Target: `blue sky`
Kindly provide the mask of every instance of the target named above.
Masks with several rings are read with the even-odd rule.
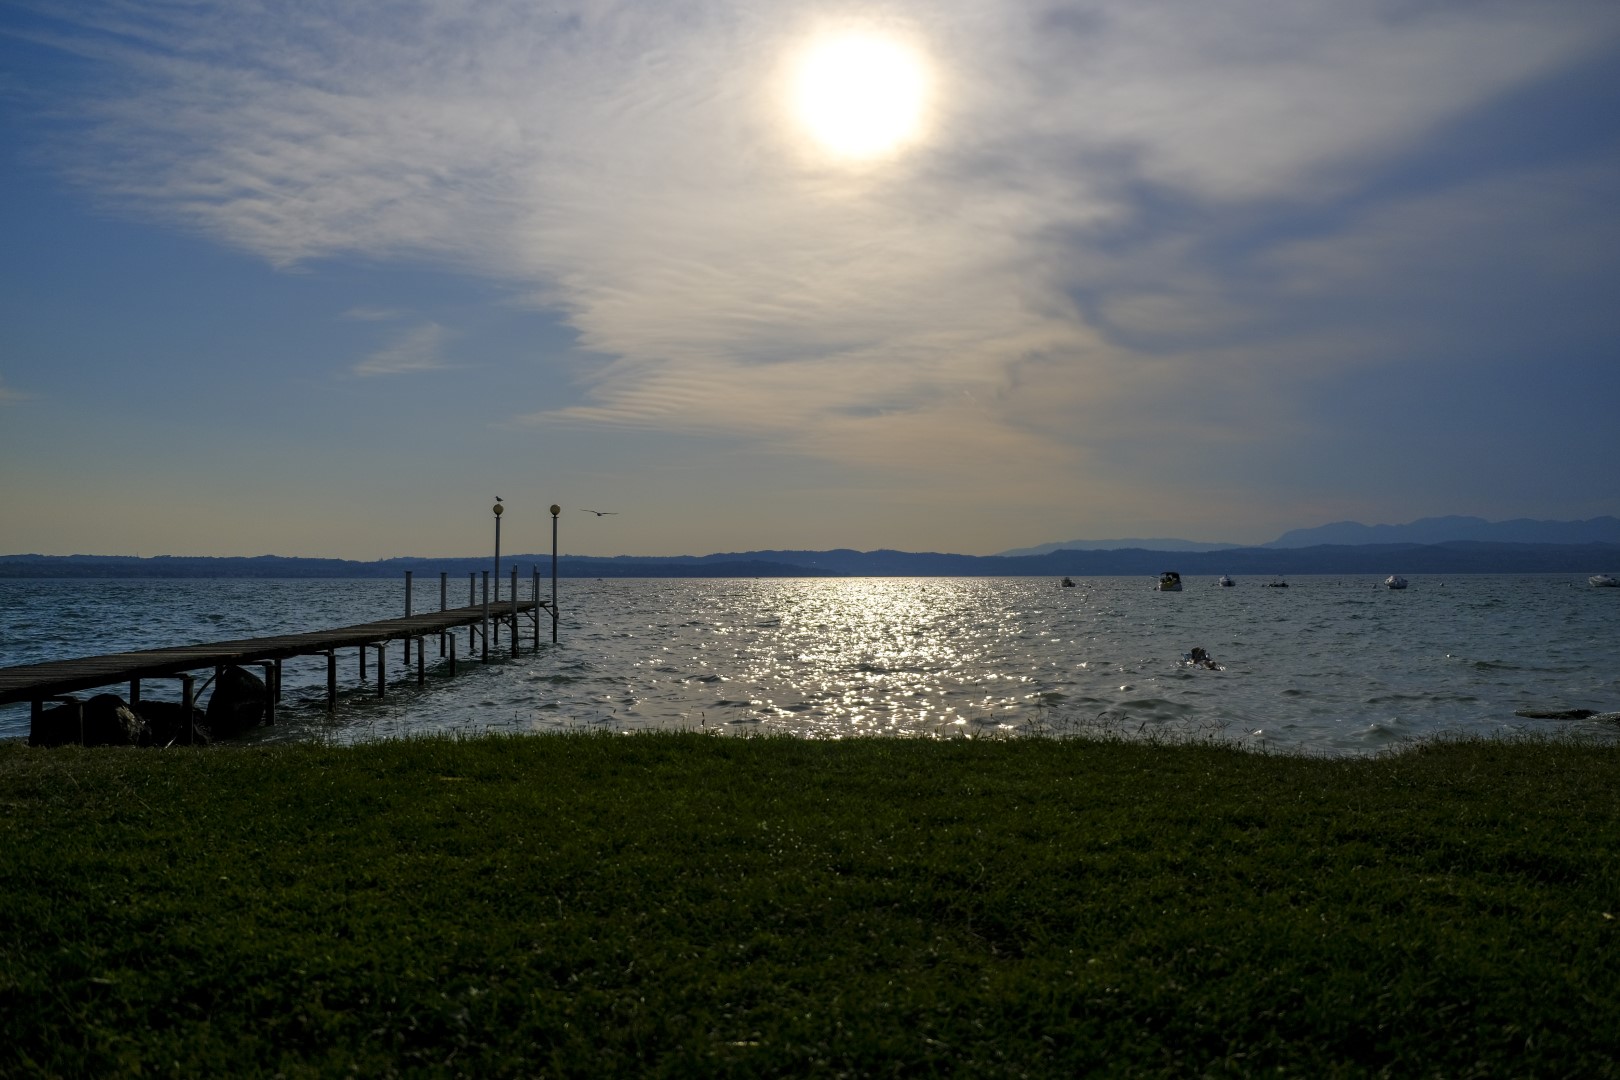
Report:
[[[1253,543],[1326,521],[1398,522],[1435,514],[1572,519],[1619,513],[1620,7],[1610,0],[973,2],[366,2],[339,5],[187,0],[10,1],[0,22],[0,552],[342,556],[463,555],[487,549],[492,496],[506,497],[506,550],[549,548],[548,503],[563,505],[562,548],[574,554],[674,554],[776,547],[877,547],[983,553],[1059,539],[1154,535]],[[881,43],[908,66],[904,109],[880,73],[850,114],[811,123],[805,58],[847,41]],[[894,122],[856,151],[849,126]]]

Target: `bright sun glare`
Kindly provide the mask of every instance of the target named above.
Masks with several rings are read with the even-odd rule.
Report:
[[[799,118],[822,146],[838,156],[854,159],[869,159],[890,153],[921,134],[928,84],[924,62],[916,51],[893,40],[869,34],[852,34],[823,40],[810,48],[799,63],[794,88],[794,103]]]

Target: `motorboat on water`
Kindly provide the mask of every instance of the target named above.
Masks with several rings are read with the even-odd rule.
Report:
[[[1588,578],[1589,585],[1593,587],[1620,587],[1620,579],[1608,574],[1597,574]]]
[[[1270,588],[1288,588],[1289,584],[1285,581],[1280,579],[1265,583],[1265,587]]]
[[[1074,581],[1068,577],[1064,577],[1061,582],[1061,587],[1066,588],[1071,588],[1076,587]]]
[[[1231,587],[1235,586],[1235,581],[1228,575],[1223,574],[1219,579],[1218,584],[1222,587]]]
[[[1174,571],[1164,571],[1159,576],[1158,583],[1156,587],[1158,591],[1182,591],[1183,586],[1179,573]]]
[[[1398,575],[1391,575],[1382,583],[1388,588],[1394,590],[1406,589],[1408,586],[1408,580]]]

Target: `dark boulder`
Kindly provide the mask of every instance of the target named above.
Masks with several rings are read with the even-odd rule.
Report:
[[[264,680],[239,666],[227,666],[220,671],[205,713],[205,722],[214,737],[230,737],[241,733],[263,722],[267,714],[269,701],[268,693]]]
[[[45,747],[79,744],[86,746],[135,745],[144,743],[147,739],[145,722],[118,695],[101,693],[85,701],[70,699],[57,707],[44,710],[31,726],[29,745]]]
[[[34,716],[30,728],[29,745],[37,747],[53,747],[79,743],[82,734],[83,720],[83,703],[74,698],[54,707],[46,709]]]
[[[120,696],[112,694],[99,694],[84,702],[82,743],[86,746],[137,745],[144,741],[145,723]]]
[[[136,708],[146,725],[146,745],[160,747],[175,745],[205,745],[209,743],[209,730],[204,721],[204,712],[194,706],[190,711],[190,729],[184,705],[179,702],[142,700]]]

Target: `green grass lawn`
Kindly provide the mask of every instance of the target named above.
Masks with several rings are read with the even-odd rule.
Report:
[[[1620,747],[1537,741],[1441,743],[1373,759],[1335,760],[1108,741],[818,741],[652,735],[410,740],[344,748],[307,745],[155,751],[0,748],[0,1075],[969,1075],[1620,1076]]]

